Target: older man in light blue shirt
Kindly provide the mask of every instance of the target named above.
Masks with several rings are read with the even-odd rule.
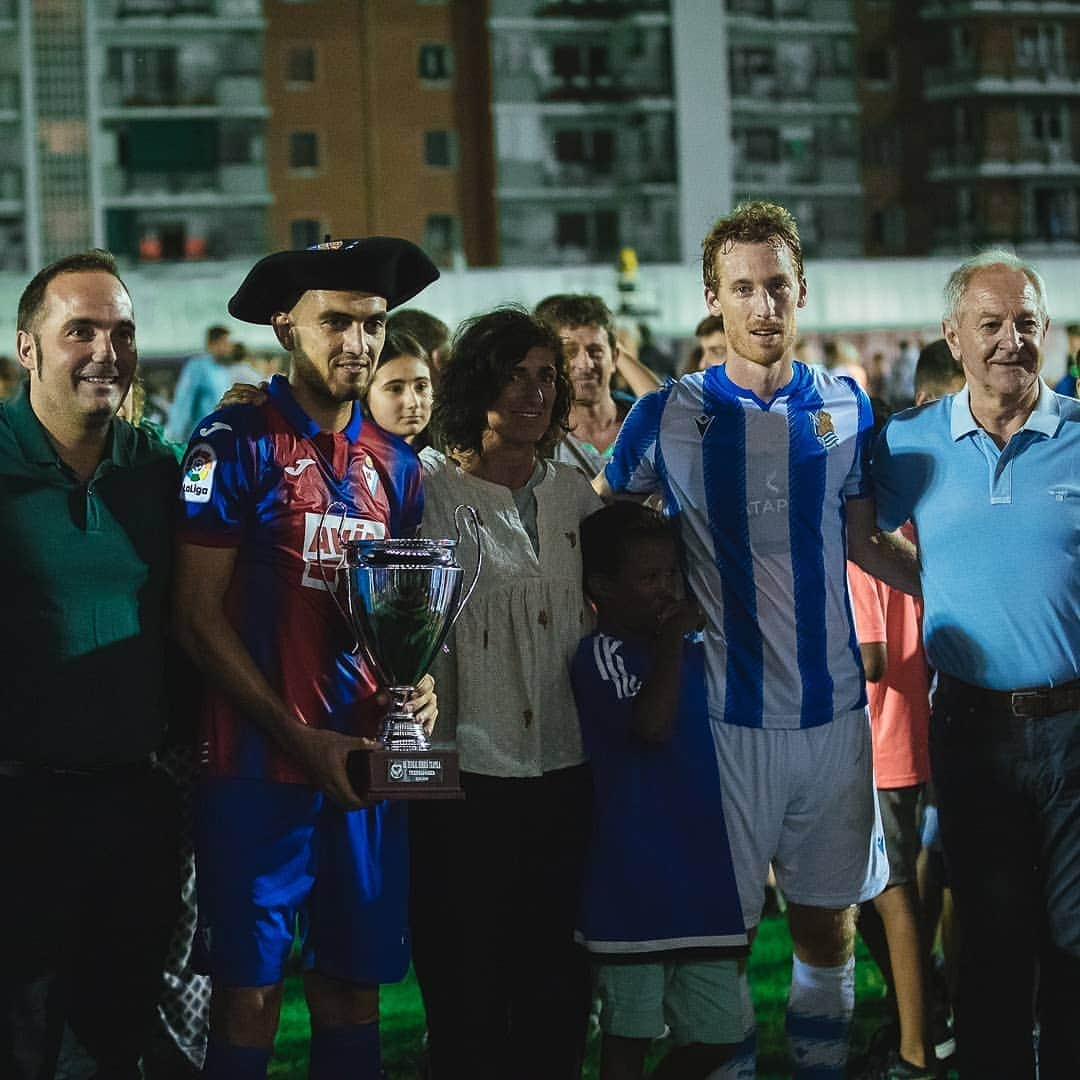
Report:
[[[954,271],[946,288],[945,338],[968,378],[964,391],[894,417],[881,435],[873,464],[879,528],[893,530],[910,518],[918,530],[927,655],[940,674],[931,729],[931,756],[947,859],[963,925],[958,1039],[963,1077],[1034,1077],[1032,993],[1041,1025],[1041,1079],[1080,1076],[1080,718],[1080,402],[1055,394],[1040,378],[1043,338],[1049,325],[1043,283],[1035,269],[1004,250],[971,258]]]

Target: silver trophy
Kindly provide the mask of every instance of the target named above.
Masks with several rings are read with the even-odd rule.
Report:
[[[341,566],[346,582],[346,603],[342,605],[331,580],[323,576],[359,648],[391,698],[391,708],[382,721],[378,735],[382,750],[350,752],[348,763],[350,783],[365,798],[461,798],[456,752],[432,749],[423,727],[407,704],[475,588],[482,564],[479,519],[475,507],[460,505],[454,511],[457,539],[396,539],[340,541]],[[462,518],[470,518],[477,543],[478,561],[471,582],[462,595],[463,571],[454,558],[462,535]],[[332,504],[328,514],[342,504]]]

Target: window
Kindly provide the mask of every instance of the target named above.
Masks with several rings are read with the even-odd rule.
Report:
[[[289,138],[289,166],[294,169],[313,169],[319,166],[319,157],[318,136],[313,132],[293,132]]]
[[[877,83],[891,83],[893,78],[892,67],[892,58],[888,48],[877,48],[866,51],[863,58],[863,76],[866,81]]]
[[[576,247],[584,249],[587,245],[588,227],[586,214],[578,212],[563,212],[556,215],[556,243],[559,248]]]
[[[564,130],[555,133],[554,142],[555,156],[556,160],[562,163],[580,163],[585,161],[585,133],[579,130]]]
[[[780,158],[778,132],[774,129],[748,129],[743,134],[746,160],[752,162],[778,162]]]
[[[590,214],[583,212],[563,212],[556,214],[556,244],[559,249],[572,248],[589,252],[594,257],[605,257],[615,254],[618,248],[618,221],[616,213],[611,210],[599,210]]]
[[[316,72],[316,56],[314,47],[309,45],[298,45],[289,48],[286,61],[286,82],[293,85],[308,85],[315,82]]]
[[[588,165],[598,174],[607,175],[612,172],[615,158],[615,133],[609,129],[582,130],[578,129],[564,129],[554,133],[554,150],[555,160],[564,165]]]
[[[323,231],[319,219],[303,218],[290,221],[290,249],[295,250],[305,249],[321,242]]]
[[[1060,24],[1024,24],[1017,28],[1015,46],[1015,60],[1021,74],[1037,75],[1045,73],[1062,74],[1064,70],[1064,51],[1062,29]]]
[[[596,86],[610,86],[613,81],[611,70],[609,51],[605,45],[588,45],[565,43],[555,45],[551,51],[551,69],[562,83],[579,87]]]
[[[418,54],[418,77],[422,83],[448,83],[453,75],[453,62],[452,51],[449,45],[438,43],[429,43],[420,46]]]
[[[108,51],[107,65],[109,80],[118,86],[122,103],[126,105],[154,105],[175,103],[179,88],[178,51],[173,48],[136,47],[132,48],[113,48]]]
[[[771,93],[775,85],[775,65],[773,49],[765,47],[739,47],[730,49],[731,80],[733,93],[740,96],[753,96]]]
[[[429,255],[438,265],[447,266],[453,263],[455,251],[461,250],[457,220],[453,216],[445,214],[434,214],[426,217],[422,246]]]
[[[1024,140],[1045,143],[1056,143],[1062,140],[1064,127],[1061,108],[1056,104],[1046,106],[1026,106],[1020,110],[1019,127],[1021,136]]]
[[[456,149],[454,133],[446,130],[435,130],[424,132],[424,163],[429,166],[440,168],[453,168],[456,164]]]
[[[874,246],[896,253],[903,251],[906,243],[906,225],[904,209],[899,206],[888,206],[882,210],[874,212],[871,216],[871,240]]]

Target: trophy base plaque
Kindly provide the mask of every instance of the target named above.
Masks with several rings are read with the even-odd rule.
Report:
[[[351,785],[358,796],[373,801],[385,799],[401,800],[458,799],[465,798],[460,785],[458,760],[456,752],[444,750],[395,750],[384,748],[375,750],[354,750],[347,755],[347,771]]]

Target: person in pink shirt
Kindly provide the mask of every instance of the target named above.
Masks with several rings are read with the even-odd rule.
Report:
[[[928,740],[929,708],[929,673],[921,641],[921,601],[884,584],[849,561],[848,577],[858,636],[866,674],[876,783],[890,873],[887,888],[872,902],[884,926],[887,955],[880,966],[891,969],[900,1029],[899,1047],[886,1062],[871,1063],[867,1077],[934,1077],[935,1059],[929,1045],[926,1003],[927,984],[920,923],[916,865],[919,848],[919,826],[924,789],[930,774]],[[908,539],[915,539],[908,524],[903,530]]]

